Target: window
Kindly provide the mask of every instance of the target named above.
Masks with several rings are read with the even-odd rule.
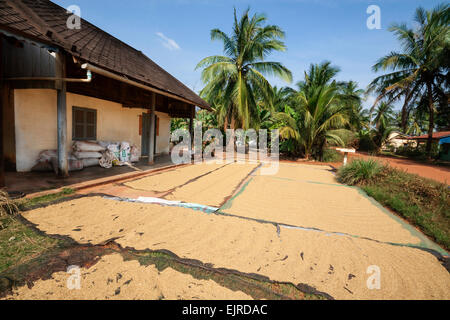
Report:
[[[72,118],[72,140],[96,140],[97,136],[96,133],[97,115],[97,111],[93,109],[82,108],[78,107],[73,107]]]

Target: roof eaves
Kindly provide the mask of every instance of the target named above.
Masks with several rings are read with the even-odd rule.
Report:
[[[73,43],[68,43],[67,39],[61,38],[59,34],[49,25],[45,19],[35,12],[26,4],[20,0],[13,0],[15,1],[6,0],[6,3],[25,18],[28,24],[34,27],[41,36],[34,39],[33,40],[57,46],[75,57],[82,59],[91,63],[125,78],[129,78],[148,87],[154,88],[175,96],[180,97],[180,100],[187,100],[192,104],[206,110],[212,111],[210,105],[180,81],[174,77],[140,51],[137,50],[87,21],[82,18],[83,22],[88,24],[94,29],[98,30],[100,35],[104,37],[108,36],[117,41],[124,47],[136,52],[148,61],[152,66],[157,68],[163,75],[174,81],[175,85],[180,87],[179,93],[170,90],[170,86],[164,86],[160,87],[145,80],[147,77],[143,76],[141,80],[126,72],[116,70],[109,67],[101,61],[95,61],[98,59],[92,59],[91,55],[84,54],[73,49],[74,47]],[[31,38],[32,36],[28,34],[23,34],[24,37]],[[51,4],[59,8],[62,8],[55,3],[49,2]],[[17,34],[20,30],[15,30]]]

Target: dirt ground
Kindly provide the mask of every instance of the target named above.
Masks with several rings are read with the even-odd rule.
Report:
[[[281,164],[277,174],[269,176],[261,175],[261,164],[236,164],[224,165],[195,165],[166,171],[133,181],[85,190],[85,196],[23,213],[24,218],[45,234],[72,239],[80,245],[100,246],[112,242],[128,250],[143,251],[170,252],[187,261],[196,261],[211,268],[231,270],[236,273],[257,276],[267,280],[291,284],[298,289],[307,287],[336,299],[450,299],[450,275],[439,259],[449,255],[418,231],[391,214],[357,189],[344,186],[336,182],[330,167],[299,164]],[[163,296],[170,299],[231,299],[252,298],[243,292],[230,290],[211,280],[192,279],[188,275],[169,269],[160,274],[154,268],[122,260],[118,255],[106,255],[95,265],[82,269],[83,290],[66,295],[72,299],[157,299]],[[21,299],[55,299],[64,295],[67,272],[53,273],[52,279],[38,280],[32,288],[18,287],[6,298]],[[141,196],[215,206],[219,209],[212,214],[175,205],[167,206],[136,201]],[[116,273],[125,274],[120,293],[116,295],[117,285],[108,281]],[[374,266],[380,270],[379,287],[373,288],[369,284]]]
[[[416,174],[420,176],[450,185],[450,166],[442,166],[427,164],[422,163],[411,160],[405,159],[401,159],[390,157],[377,157],[371,156],[364,154],[359,153],[357,154],[349,156],[349,160],[357,158],[369,159],[370,158],[375,159],[388,164],[395,168],[401,169],[413,174]],[[339,166],[342,164],[336,164]]]

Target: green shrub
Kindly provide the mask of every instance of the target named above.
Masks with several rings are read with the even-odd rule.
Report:
[[[342,153],[339,152],[334,149],[326,149],[323,154],[323,162],[342,162],[344,157]]]
[[[369,184],[361,187],[367,194],[385,206],[393,210],[413,224],[421,229],[424,233],[432,238],[447,249],[450,247],[450,189],[446,185],[436,182],[399,170],[387,167],[381,178]]]
[[[426,151],[426,144],[422,144],[417,147],[416,147],[410,145],[398,147],[394,152],[398,155],[404,156],[409,158],[413,158],[417,160],[424,160],[428,159],[428,154]],[[433,143],[432,146],[431,153],[431,157],[434,158],[438,158],[439,154],[439,146],[437,143]]]
[[[367,161],[359,160],[355,160],[339,170],[337,176],[339,181],[351,185],[359,185],[368,195],[406,219],[446,249],[450,249],[450,190],[447,185],[396,169],[388,166],[384,166],[372,160]]]
[[[359,151],[372,152],[377,150],[377,147],[372,139],[370,134],[368,133],[364,134],[360,134],[359,136],[358,143],[358,149]]]
[[[364,185],[370,182],[381,175],[385,168],[382,164],[377,161],[373,160],[366,160],[356,159],[351,162],[345,166],[341,167],[338,171],[337,176],[338,181],[345,184],[352,185]]]

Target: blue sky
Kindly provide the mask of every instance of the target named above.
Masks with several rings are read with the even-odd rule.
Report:
[[[294,81],[291,86],[303,78],[304,71],[313,63],[329,60],[342,69],[338,80],[353,80],[358,82],[361,88],[365,88],[376,75],[371,71],[371,67],[379,57],[399,48],[398,44],[392,34],[387,30],[393,22],[412,22],[415,9],[419,6],[429,9],[444,1],[426,0],[379,0],[375,1],[359,0],[127,0],[52,0],[65,8],[74,4],[80,7],[82,17],[144,53],[166,70],[196,92],[202,89],[199,70],[195,71],[196,64],[206,56],[222,54],[222,45],[218,42],[210,42],[210,29],[218,28],[227,33],[231,32],[234,6],[240,13],[250,6],[252,12],[265,13],[268,17],[269,23],[279,25],[286,33],[285,42],[287,46],[287,52],[273,54],[268,60],[279,61],[286,65],[293,73]],[[369,5],[378,5],[381,10],[381,30],[369,30],[366,25],[366,21],[369,16],[366,12]],[[270,79],[272,84],[280,86],[289,85],[280,80]],[[366,106],[371,104],[372,99],[367,99]]]

